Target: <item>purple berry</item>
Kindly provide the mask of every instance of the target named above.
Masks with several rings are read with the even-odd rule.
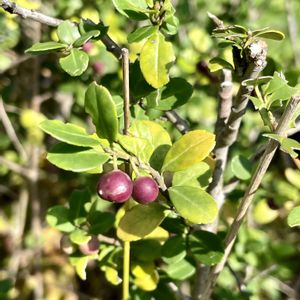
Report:
[[[74,247],[69,238],[67,235],[63,235],[60,241],[60,247],[61,249],[64,253],[69,255],[73,253],[75,249],[74,248]]]
[[[82,254],[86,255],[90,255],[97,254],[99,250],[100,243],[96,236],[93,236],[88,242],[83,244],[79,245],[79,250],[80,250]]]
[[[133,185],[131,180],[129,176],[125,173],[119,170],[116,170],[103,175],[100,179],[97,186],[97,192],[99,196],[103,199],[114,202],[121,203],[127,201],[130,197],[132,193]]]
[[[156,200],[157,196],[158,196],[159,190],[158,186],[155,180],[150,177],[145,176],[137,178],[135,181],[134,180],[132,197],[138,202],[142,204],[147,204]]]
[[[98,61],[96,63],[95,61],[92,65],[93,70],[95,74],[100,75],[103,73],[104,69],[104,64],[102,62]]]
[[[90,42],[86,42],[82,47],[82,50],[87,53],[88,53],[92,50],[93,46],[94,45]]]

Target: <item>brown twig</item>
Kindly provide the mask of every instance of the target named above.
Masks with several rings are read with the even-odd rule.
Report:
[[[125,135],[127,135],[129,126],[130,126],[130,97],[129,78],[129,53],[127,48],[122,48],[122,63],[123,83],[124,107],[123,106],[124,111],[124,127],[123,131]]]
[[[239,230],[244,220],[256,192],[259,187],[262,180],[279,145],[277,141],[270,139],[268,142],[266,149],[254,173],[252,176],[251,181],[241,201],[238,211],[225,239],[225,246],[224,255],[221,261],[216,265],[212,269],[209,274],[205,290],[203,294],[199,299],[204,300],[209,299],[211,294],[217,278],[220,272],[222,271],[231,251]],[[282,116],[276,129],[275,133],[279,135],[284,136],[289,127],[289,124],[292,118],[294,112],[298,105],[300,101],[300,94],[297,94],[291,99],[286,108]]]
[[[183,134],[187,133],[189,130],[189,126],[186,120],[182,119],[177,113],[175,110],[168,110],[167,112],[166,110],[164,114],[167,118],[178,130],[180,132]]]

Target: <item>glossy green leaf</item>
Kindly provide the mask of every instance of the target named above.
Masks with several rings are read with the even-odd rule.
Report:
[[[226,60],[219,57],[214,57],[216,58],[212,58],[209,62],[209,66],[210,72],[215,72],[224,68],[231,70],[234,70],[234,67],[228,62]]]
[[[140,56],[140,66],[144,77],[149,84],[155,88],[159,88],[168,83],[169,82],[168,69],[168,65],[174,61],[175,57],[172,44],[170,42],[166,42],[164,36],[160,32],[156,32],[151,36],[148,39],[142,49]]]
[[[136,20],[143,20],[149,18],[144,14],[149,11],[147,8],[147,4],[145,0],[112,0],[113,3],[116,9],[123,15],[129,18]]]
[[[149,161],[150,158],[153,151],[153,150],[149,142],[145,139],[131,136],[123,135],[119,135],[118,140],[118,141],[125,150],[132,154],[140,159],[145,162]]]
[[[210,167],[207,163],[203,162],[200,162],[195,164],[189,168],[185,170],[176,172],[173,175],[172,182],[172,186],[192,186],[199,187],[199,185],[202,187],[206,187],[209,183],[209,178],[211,177],[212,173]]]
[[[189,235],[189,243],[190,249],[195,258],[200,262],[204,264],[209,266],[213,265],[217,263],[222,259],[224,251],[221,239],[215,234],[207,231],[196,231]]]
[[[122,97],[118,95],[114,95],[116,96],[112,96],[112,98],[115,104],[117,115],[118,118],[122,116],[123,115],[123,111],[124,101]]]
[[[75,24],[68,20],[67,20],[60,23],[57,29],[57,34],[59,38],[60,41],[67,44],[71,44],[80,37],[80,34],[78,28]]]
[[[291,227],[300,226],[300,206],[297,206],[293,208],[290,212],[288,216],[288,217],[287,221],[289,226]]]
[[[62,169],[71,171],[76,172],[82,172],[91,170],[101,166],[109,159],[109,155],[99,151],[95,149],[84,148],[62,143],[58,143],[48,153],[47,158],[51,163]]]
[[[184,170],[201,161],[208,156],[213,149],[215,144],[215,135],[204,130],[195,130],[189,132],[183,136],[177,141],[173,145],[168,152],[165,158],[162,169],[164,171],[169,171],[174,172]]]
[[[138,204],[128,211],[127,210],[125,214],[121,219],[117,229],[117,236],[124,241],[135,241],[141,239],[152,232],[158,227],[165,217],[165,213],[163,207],[157,203],[153,203],[146,205],[142,205]]]
[[[69,203],[70,213],[70,218],[74,224],[78,226],[79,225],[85,222],[87,214],[86,204],[90,202],[91,198],[90,193],[86,190],[77,190],[73,191],[70,197]]]
[[[186,248],[186,242],[184,238],[180,236],[174,236],[165,242],[162,248],[162,258],[167,264],[171,264],[176,263],[184,259],[187,253]]]
[[[87,256],[82,256],[70,255],[69,258],[71,265],[75,267],[76,272],[78,275],[82,280],[86,280],[86,269],[89,259],[89,257]]]
[[[261,32],[253,32],[253,36],[263,38],[275,40],[283,40],[285,37],[284,33],[280,32],[282,31],[272,30],[265,30]]]
[[[190,98],[191,97],[193,92],[193,88],[191,84],[187,82],[184,78],[171,78],[169,82],[166,86],[162,88],[160,97],[157,104],[155,108],[161,110],[167,110],[174,109],[185,104]]]
[[[187,279],[193,275],[195,275],[194,274],[196,270],[195,266],[188,261],[184,259],[174,263],[173,263],[169,265],[165,268],[165,270],[169,277],[175,280],[182,280],[182,281]]]
[[[90,225],[89,233],[96,235],[99,234],[104,234],[110,230],[113,226],[115,221],[115,217],[112,213],[106,212],[95,211],[89,214],[87,219]]]
[[[74,42],[73,46],[75,47],[79,47],[86,43],[87,42],[91,39],[99,36],[101,32],[98,30],[92,30],[83,34],[77,39]]]
[[[155,26],[150,25],[148,26],[141,27],[132,32],[128,35],[127,39],[129,43],[133,43],[138,42],[150,36],[159,29]]]
[[[79,126],[69,123],[64,123],[59,120],[44,120],[39,126],[42,130],[50,135],[55,138],[61,141],[72,145],[90,147],[97,146],[101,145],[100,144],[99,140],[95,137],[87,134],[85,129]]]
[[[78,228],[76,228],[69,236],[71,241],[76,244],[79,245],[86,243],[91,239],[91,235],[90,237],[87,232]]]
[[[76,48],[73,48],[68,55],[59,59],[59,61],[60,65],[65,72],[72,76],[78,76],[82,74],[87,68],[88,67],[89,57],[87,53]]]
[[[247,159],[241,155],[238,155],[234,156],[231,162],[231,169],[234,175],[238,178],[242,180],[247,180],[251,178],[252,170],[252,166],[253,164]]]
[[[294,158],[296,158],[298,155],[298,153],[293,150],[300,150],[300,143],[297,141],[293,139],[289,138],[283,138],[280,149],[289,154]]]
[[[174,35],[178,32],[179,21],[177,17],[174,15],[170,15],[164,19],[164,22],[161,28],[162,30],[165,34]]]
[[[178,213],[184,218],[190,222],[196,224],[205,224],[212,223],[217,216],[218,210],[215,200],[206,192],[200,188],[187,186],[175,186],[168,189],[169,194],[171,201],[175,207]]]
[[[50,226],[55,228],[63,232],[69,232],[74,231],[75,227],[71,222],[70,214],[70,210],[67,208],[63,206],[59,205],[52,207],[48,209],[46,217],[47,222]]]
[[[93,122],[96,127],[97,136],[107,139],[111,142],[115,141],[117,139],[118,129],[118,121],[116,107],[111,95],[109,91],[103,86],[99,85],[98,86],[96,82],[92,82],[89,86],[86,92],[85,97],[85,109],[87,113],[89,113],[92,118]]]
[[[67,48],[68,45],[61,43],[50,41],[52,42],[37,43],[33,45],[28,49],[24,52],[26,53],[37,54],[43,54],[51,52],[55,52],[59,50],[61,50]]]

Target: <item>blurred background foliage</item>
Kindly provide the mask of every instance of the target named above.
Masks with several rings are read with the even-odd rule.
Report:
[[[98,299],[120,299],[120,288],[116,284],[115,274],[103,273],[95,263],[88,266],[87,281],[80,280],[64,254],[60,250],[60,233],[48,227],[45,222],[45,213],[48,207],[58,204],[64,204],[73,190],[77,188],[90,187],[93,192],[97,175],[82,175],[59,170],[48,163],[45,158],[45,151],[54,141],[44,135],[37,125],[43,118],[58,119],[82,125],[88,124],[83,107],[85,89],[92,80],[96,80],[107,87],[114,96],[122,93],[120,64],[112,54],[108,53],[101,42],[94,42],[87,51],[90,56],[89,69],[76,80],[62,71],[58,64],[58,56],[54,54],[39,56],[25,55],[24,51],[34,43],[40,41],[57,40],[55,29],[6,13],[0,9],[0,92],[3,102],[1,106],[0,143],[0,299],[45,299],[49,300]],[[183,77],[193,85],[193,94],[187,104],[177,109],[178,113],[189,122],[191,129],[200,128],[213,131],[216,118],[219,78],[219,72],[211,73],[208,68],[209,60],[218,55],[230,60],[231,50],[217,48],[218,41],[210,36],[214,26],[207,16],[208,11],[216,15],[227,24],[239,24],[252,30],[268,27],[284,32],[287,38],[281,42],[268,41],[269,50],[268,63],[263,75],[273,75],[273,71],[282,71],[292,86],[297,84],[300,73],[300,36],[296,34],[299,28],[300,2],[296,0],[253,0],[249,1],[233,0],[208,1],[204,0],[173,0],[180,23],[178,34],[169,38],[175,47],[176,62],[171,69],[171,77]],[[286,154],[278,152],[257,196],[247,222],[240,234],[228,266],[221,274],[214,298],[225,300],[243,299],[260,300],[296,299],[300,294],[300,228],[289,228],[286,224],[286,217],[290,208],[300,202],[300,181],[299,160],[291,160]],[[100,18],[109,28],[108,34],[119,44],[129,47],[132,63],[141,49],[142,43],[127,44],[127,34],[144,23],[130,21],[115,11],[111,1],[59,0],[41,1],[17,0],[18,5],[56,17],[76,21],[86,17],[97,23]],[[260,134],[265,128],[258,113],[250,106],[244,120],[238,142],[232,148],[231,157],[238,154],[248,159],[266,141]],[[249,180],[246,175],[237,189],[230,193],[221,214],[221,229],[231,223],[239,200]],[[160,111],[151,109],[145,112],[135,106],[132,113],[139,118],[159,119],[169,131],[175,140],[181,134],[165,121]],[[149,293],[144,285],[140,284],[133,299],[173,299],[170,294]],[[226,181],[231,181],[238,167],[232,161],[231,168],[226,169]],[[7,114],[18,138],[6,133],[8,126],[3,111]],[[149,245],[135,244],[136,251],[144,251]],[[9,169],[1,159],[12,162]],[[105,209],[113,213],[113,208],[107,204]],[[297,131],[292,137],[299,140]],[[114,261],[119,262],[117,253]]]

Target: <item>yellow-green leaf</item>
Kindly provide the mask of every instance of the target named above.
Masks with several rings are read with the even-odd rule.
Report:
[[[132,272],[135,277],[134,282],[135,285],[141,289],[147,291],[152,291],[156,289],[159,280],[159,276],[157,271],[156,271],[154,263],[141,263],[141,262],[138,264],[134,264],[132,268]]]
[[[140,56],[140,66],[144,77],[149,84],[155,88],[159,88],[168,83],[169,82],[168,69],[168,65],[175,60],[175,57],[172,45],[170,42],[166,42],[164,36],[160,32],[156,32],[148,38],[145,44],[142,49]]]
[[[165,158],[162,169],[164,171],[169,171],[174,172],[184,170],[188,168],[201,161],[207,157],[214,147],[215,143],[215,135],[204,130],[195,130],[189,132],[183,136],[176,142],[173,145],[168,152]]]
[[[120,221],[117,230],[117,236],[124,241],[135,241],[140,239],[148,235],[158,227],[165,217],[165,213],[163,207],[157,203],[152,203],[147,205],[136,205],[131,209],[125,212],[125,214]]]

